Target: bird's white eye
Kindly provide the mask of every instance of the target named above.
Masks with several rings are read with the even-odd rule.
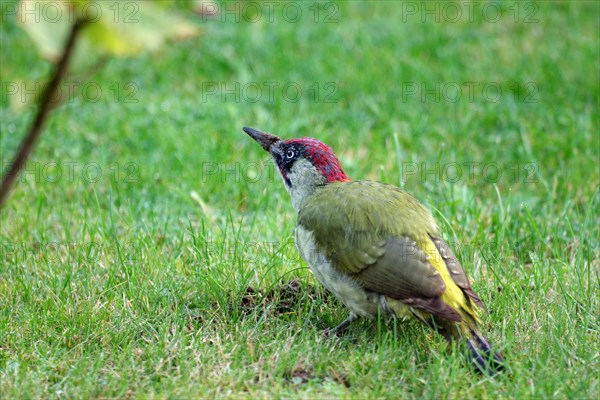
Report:
[[[290,159],[294,158],[295,154],[295,151],[291,149],[289,149],[286,154],[286,156],[289,160]]]

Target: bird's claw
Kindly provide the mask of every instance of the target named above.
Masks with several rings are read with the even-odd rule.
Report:
[[[331,328],[325,329],[324,334],[326,336],[335,336],[333,335],[340,337],[346,334],[348,330],[350,323],[357,319],[357,316],[353,314],[349,314],[351,315],[334,328]]]

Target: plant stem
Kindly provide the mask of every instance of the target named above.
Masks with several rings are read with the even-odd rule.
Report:
[[[77,39],[82,27],[89,21],[82,18],[73,24],[64,50],[50,81],[43,91],[36,117],[33,122],[26,137],[22,141],[9,170],[2,178],[2,182],[0,188],[0,210],[3,206],[8,197],[12,184],[25,164],[39,137],[50,112],[53,107],[57,97],[56,93],[67,70],[75,45]]]

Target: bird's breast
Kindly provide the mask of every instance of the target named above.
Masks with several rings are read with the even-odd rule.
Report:
[[[385,296],[364,290],[352,277],[339,272],[334,267],[324,254],[318,248],[312,232],[299,224],[296,229],[296,245],[301,255],[317,279],[354,313],[360,316],[367,317],[373,317],[377,315],[378,309],[382,306],[385,311]]]

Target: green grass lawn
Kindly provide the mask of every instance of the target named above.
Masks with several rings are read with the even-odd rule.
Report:
[[[40,142],[0,216],[0,398],[79,398],[102,397],[171,398],[598,398],[600,361],[599,302],[600,238],[599,7],[597,2],[479,3],[469,9],[459,3],[351,2],[343,3],[278,3],[257,13],[244,2],[237,11],[202,21],[200,38],[172,45],[156,54],[110,61],[78,95],[53,113]],[[323,330],[344,320],[348,311],[319,286],[293,245],[295,217],[289,198],[267,154],[240,130],[246,125],[286,137],[312,135],[332,145],[350,178],[369,178],[402,186],[431,207],[488,310],[481,330],[506,356],[509,372],[491,379],[472,373],[460,352],[446,345],[442,338],[414,322],[358,321],[343,338],[325,338]],[[7,84],[43,78],[49,69],[11,15],[4,14],[0,30],[2,87],[1,159],[4,172],[33,115],[12,113]]]

